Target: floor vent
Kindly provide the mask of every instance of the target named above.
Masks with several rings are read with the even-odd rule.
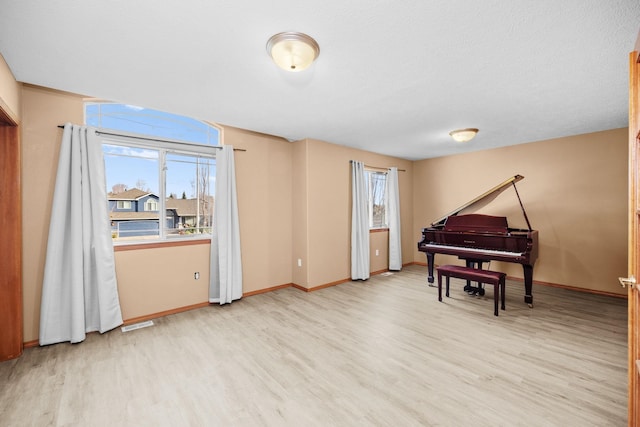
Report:
[[[129,325],[128,325],[121,327],[121,331],[123,332],[127,332],[147,327],[152,326],[154,325],[153,321],[149,320],[150,321],[146,321]]]

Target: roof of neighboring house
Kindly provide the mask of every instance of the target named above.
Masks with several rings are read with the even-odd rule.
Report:
[[[110,212],[110,220],[158,220],[159,216],[157,212]]]
[[[175,210],[180,217],[193,216],[197,216],[198,206],[198,199],[182,199],[168,198],[165,203],[165,208]],[[199,204],[206,203],[208,204],[205,206],[211,214],[213,207],[213,197],[210,196],[203,201],[202,199]],[[200,212],[203,212],[203,207],[204,206],[200,205]]]
[[[108,196],[108,200],[137,200],[148,195],[152,195],[158,198],[155,194],[141,190],[137,188],[133,188],[128,190],[118,193],[109,192],[107,196]]]
[[[165,203],[165,210],[176,210],[177,215],[181,217],[197,216],[198,204],[198,199],[180,199],[168,198]],[[129,220],[158,219],[158,213],[150,211],[143,211],[139,212],[110,212],[110,219],[115,220]],[[204,212],[213,213],[213,197],[208,197],[204,202],[207,206],[202,206],[203,200],[200,201],[200,213]],[[110,197],[110,200],[130,200],[128,199],[118,199]]]

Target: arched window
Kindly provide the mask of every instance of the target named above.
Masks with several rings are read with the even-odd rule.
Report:
[[[184,116],[124,104],[87,102],[85,106],[85,124],[99,128],[104,153],[113,242],[138,240],[145,242],[172,239],[192,238],[211,233],[215,183],[215,150],[211,147],[220,145],[221,131],[216,126]],[[117,210],[124,199],[130,202],[131,209],[127,212]]]
[[[151,109],[124,104],[105,102],[86,102],[85,107],[85,124],[99,128],[117,130],[148,136],[209,145],[220,145],[220,130],[215,126],[192,118]]]

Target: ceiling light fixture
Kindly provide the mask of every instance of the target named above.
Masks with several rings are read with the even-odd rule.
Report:
[[[293,72],[299,72],[309,67],[319,55],[320,49],[318,43],[312,38],[305,34],[297,32],[284,32],[273,35],[268,41],[266,46],[268,54],[272,57],[273,61],[282,69]]]
[[[455,130],[448,133],[455,141],[460,142],[467,142],[475,137],[479,130],[476,128],[468,128],[464,129]]]

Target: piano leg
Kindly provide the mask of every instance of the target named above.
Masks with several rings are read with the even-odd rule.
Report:
[[[463,290],[466,292],[468,292],[472,291],[472,287],[471,282],[470,280],[466,280],[466,284]],[[475,268],[473,260],[466,259],[465,261],[466,267],[471,268]]]
[[[523,264],[524,277],[525,285],[525,292],[524,301],[528,304],[530,308],[533,308],[532,284],[533,280],[533,266],[529,265]]]
[[[435,287],[434,282],[433,269],[434,271],[434,253],[425,252],[426,254],[427,259],[428,275],[428,286]]]
[[[476,286],[472,286],[470,280],[467,280],[467,284],[464,288],[464,291],[472,295],[478,294],[483,297],[485,293],[482,283],[478,282]],[[488,262],[483,260],[477,260],[459,257],[459,259],[464,259],[465,261],[466,267],[471,268],[477,268],[481,270],[483,266],[483,262]]]

